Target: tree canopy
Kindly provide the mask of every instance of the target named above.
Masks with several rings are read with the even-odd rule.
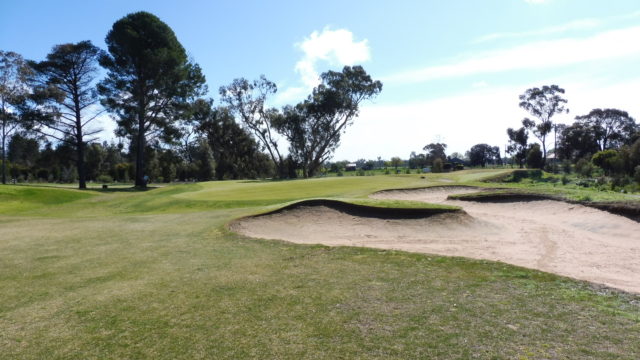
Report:
[[[87,143],[98,139],[94,136],[102,130],[94,128],[87,131],[87,127],[101,112],[95,106],[98,102],[98,97],[94,83],[98,74],[98,58],[103,52],[89,41],[83,41],[75,44],[63,44],[55,46],[43,62],[29,62],[35,72],[36,87],[35,91],[36,99],[47,106],[41,107],[41,110],[50,113],[49,117],[39,117],[40,121],[36,129],[48,136],[60,141],[67,142],[76,149],[76,157],[80,189],[86,188],[86,175],[84,163],[84,151]]]
[[[565,107],[567,100],[561,96],[566,92],[557,85],[538,87],[526,89],[525,93],[519,96],[520,101],[519,106],[527,111],[539,120],[537,122],[526,117],[522,122],[523,126],[532,131],[535,136],[539,139],[542,145],[543,153],[543,162],[546,161],[546,142],[547,136],[553,129],[552,117],[557,114],[569,111]]]
[[[579,124],[591,128],[593,136],[599,147],[599,150],[605,150],[618,147],[622,145],[631,145],[632,136],[639,130],[634,119],[625,111],[614,109],[593,109],[589,114],[578,116],[575,118]]]
[[[23,115],[29,111],[26,105],[28,99],[30,95],[30,88],[28,81],[32,71],[22,56],[14,52],[0,50],[0,137],[2,153],[2,183],[6,185],[6,142],[24,123]]]
[[[370,99],[379,94],[382,88],[382,83],[371,78],[361,66],[345,66],[341,72],[329,71],[321,74],[321,84],[317,86],[305,101],[293,107],[285,107],[281,115],[273,117],[273,126],[289,140],[292,157],[302,168],[304,177],[314,176],[320,167],[333,153],[340,143],[341,135],[359,114],[359,105],[362,101]]]
[[[128,15],[115,22],[105,40],[110,54],[101,57],[100,64],[108,70],[107,78],[99,84],[98,90],[103,97],[101,102],[109,111],[117,116],[118,130],[119,134],[128,136],[135,145],[136,153],[136,167],[135,186],[145,187],[144,157],[145,145],[150,138],[171,141],[179,134],[176,122],[187,117],[191,102],[206,91],[205,79],[199,66],[187,58],[185,50],[179,42],[171,28],[154,15],[147,12],[137,12]]]

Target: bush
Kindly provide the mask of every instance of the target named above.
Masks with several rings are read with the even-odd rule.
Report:
[[[533,144],[528,151],[527,156],[527,165],[529,168],[533,168],[540,169],[543,167],[543,155],[539,145],[537,144]]]
[[[579,176],[588,178],[592,176],[593,170],[593,166],[590,160],[586,159],[587,158],[582,158],[576,163],[575,168],[576,171]]]
[[[356,175],[359,176],[365,176],[365,170],[361,168],[357,170]]]
[[[97,182],[104,183],[112,183],[113,181],[112,177],[108,175],[102,174],[104,175],[99,175],[96,179]]]
[[[339,177],[342,177],[343,176],[343,172],[341,171],[339,171],[335,174]]]
[[[561,177],[561,181],[563,185],[567,185],[569,183],[569,179],[567,175],[566,174]]]

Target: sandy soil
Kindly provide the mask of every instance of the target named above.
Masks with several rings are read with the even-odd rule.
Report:
[[[299,243],[316,243],[330,245],[361,246],[494,260],[545,271],[602,284],[627,291],[640,293],[640,224],[624,217],[587,207],[550,200],[504,203],[481,203],[445,200],[449,194],[478,191],[470,188],[441,187],[439,188],[380,192],[371,197],[382,199],[399,199],[451,204],[462,207],[465,212],[457,214],[443,214],[421,219],[388,220],[348,215],[328,207],[301,207],[269,215],[245,219],[231,225],[233,230],[252,237],[278,239]]]

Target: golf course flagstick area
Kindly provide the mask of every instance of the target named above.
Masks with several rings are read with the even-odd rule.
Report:
[[[145,358],[163,359],[192,358],[270,358],[293,359],[333,358],[390,359],[423,358],[514,358],[637,359],[640,355],[640,297],[541,271],[496,262],[364,247],[308,245],[280,241],[255,239],[228,231],[226,225],[236,219],[271,211],[301,200],[326,198],[370,206],[401,207],[408,205],[398,200],[367,200],[368,195],[384,189],[417,188],[445,183],[452,185],[483,185],[477,182],[505,170],[492,170],[433,175],[347,177],[289,181],[231,181],[169,186],[142,192],[120,191],[105,192],[22,186],[0,186],[0,358],[38,359]],[[464,224],[480,229],[486,225],[465,208],[466,215],[436,214],[425,219],[441,218],[452,227]],[[611,195],[608,200],[627,199],[623,194]],[[343,211],[315,206],[315,211]],[[300,238],[308,229],[299,229]]]

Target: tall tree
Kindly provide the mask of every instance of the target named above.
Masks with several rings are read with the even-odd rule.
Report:
[[[605,150],[618,147],[622,145],[629,145],[633,142],[632,138],[636,131],[638,131],[638,126],[633,118],[625,111],[614,109],[593,109],[588,115],[576,116],[577,122],[591,128],[600,150]]]
[[[580,122],[575,122],[575,123],[562,129],[559,136],[558,148],[556,154],[562,159],[566,159],[574,162],[585,157],[592,158],[590,157],[601,149],[595,137],[595,132],[593,127]]]
[[[102,130],[94,128],[90,129],[89,125],[101,112],[96,106],[99,100],[94,83],[98,74],[98,59],[102,51],[89,41],[83,41],[73,44],[63,44],[55,46],[43,62],[29,62],[35,72],[36,88],[36,94],[44,103],[52,105],[44,109],[53,115],[41,122],[37,129],[44,134],[57,140],[69,143],[76,151],[76,161],[79,179],[79,189],[86,189],[85,149],[88,143],[97,139],[93,136]]]
[[[539,120],[539,123],[526,117],[522,122],[524,127],[532,131],[535,136],[539,139],[542,145],[543,153],[543,162],[546,162],[546,143],[547,135],[551,132],[554,127],[552,119],[554,115],[569,111],[565,107],[567,100],[562,97],[565,92],[565,90],[556,85],[539,87],[526,89],[525,93],[519,96],[520,101],[519,106],[527,111]]]
[[[269,164],[269,156],[259,151],[259,146],[250,134],[236,122],[230,110],[225,107],[211,107],[212,102],[200,99],[194,105],[193,116],[198,134],[204,135],[207,139],[215,160],[215,177],[220,180],[224,179],[253,178],[264,176],[271,176],[272,168]]]
[[[520,168],[523,168],[525,160],[527,156],[527,152],[528,132],[524,126],[519,129],[515,130],[511,128],[507,129],[507,133],[509,138],[509,144],[507,148],[508,153],[512,154],[518,163]]]
[[[341,136],[359,114],[359,106],[361,102],[372,98],[379,94],[382,88],[382,83],[372,79],[361,66],[345,66],[341,72],[329,71],[321,74],[321,84],[317,86],[305,101],[293,107],[286,107],[283,111],[283,115],[273,117],[274,127],[290,141],[290,152],[294,160],[302,166],[304,177],[314,176],[325,161],[329,159],[340,143]]]
[[[440,159],[444,162],[446,159],[446,152],[447,144],[443,143],[431,143],[422,148],[426,151],[426,155],[428,163],[432,164],[436,159]]]
[[[471,166],[478,166],[485,167],[487,163],[491,162],[495,163],[500,160],[500,153],[498,147],[492,147],[487,144],[476,144],[471,148],[467,154],[470,162]]]
[[[23,122],[23,113],[27,112],[26,107],[26,102],[30,93],[30,88],[28,84],[28,79],[31,73],[31,69],[21,55],[14,52],[0,51],[0,136],[2,152],[2,184],[6,184],[6,149],[7,141],[20,127]]]
[[[103,96],[102,103],[109,111],[117,116],[118,132],[129,136],[136,150],[135,172],[135,186],[146,187],[145,174],[145,147],[148,141],[155,140],[172,141],[179,133],[177,122],[181,119],[188,118],[186,114],[190,108],[189,103],[206,91],[205,79],[199,66],[188,59],[185,50],[179,42],[171,28],[154,15],[147,12],[137,12],[128,15],[114,23],[105,40],[110,54],[101,57],[100,64],[108,70],[107,78],[98,85],[99,93]]]
[[[274,95],[277,91],[277,86],[263,75],[258,79],[251,82],[243,78],[234,79],[230,85],[220,87],[219,92],[222,98],[222,101],[226,103],[232,114],[238,116],[244,127],[255,136],[257,140],[261,145],[269,154],[278,172],[279,177],[286,177],[285,158],[280,151],[271,120],[277,115],[277,110],[266,108],[265,104],[269,96]]]

